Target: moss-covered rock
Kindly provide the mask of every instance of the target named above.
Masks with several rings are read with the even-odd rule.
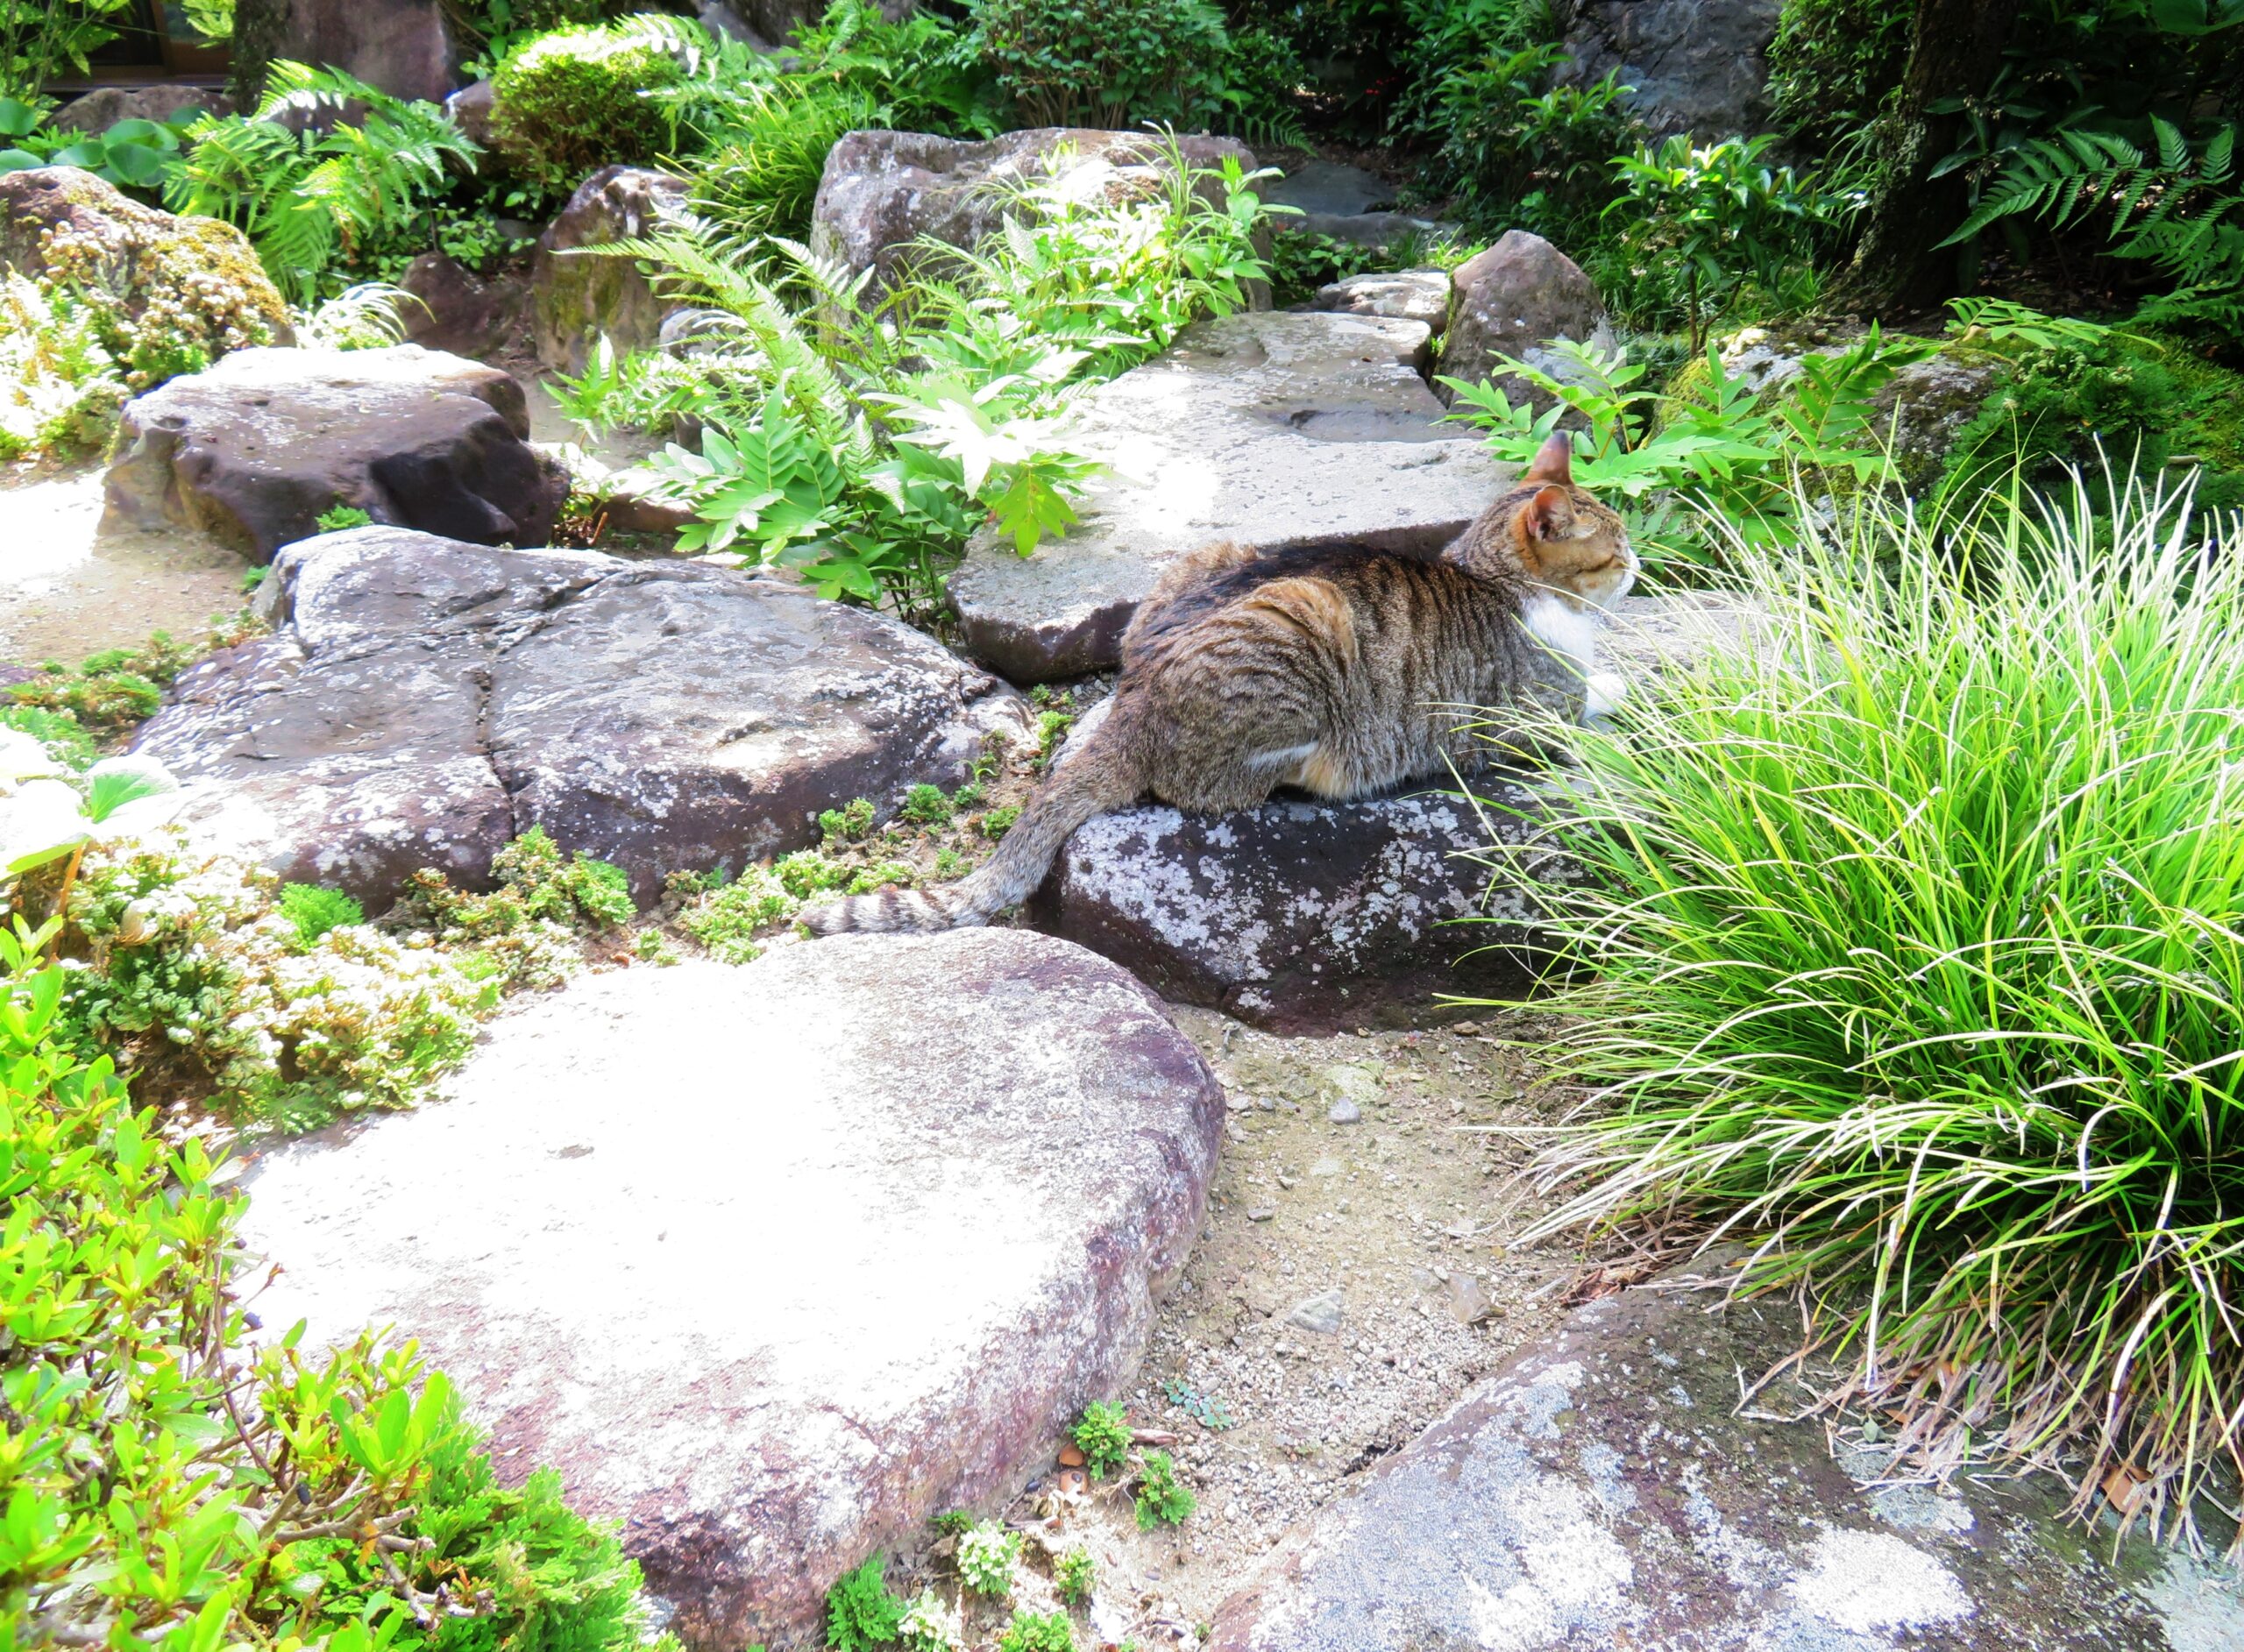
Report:
[[[213,218],[180,216],[136,202],[89,171],[57,166],[0,174],[0,263],[48,287],[69,290],[103,312],[112,344],[133,387],[143,388],[208,365],[233,348],[291,340],[288,308],[239,230]]]

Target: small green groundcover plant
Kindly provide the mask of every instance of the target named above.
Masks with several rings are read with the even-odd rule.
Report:
[[[386,1347],[373,1336],[316,1358],[291,1334],[255,1350],[233,1285],[245,1263],[234,1233],[246,1201],[231,1188],[232,1167],[193,1135],[173,1145],[159,1133],[154,1110],[136,1110],[106,1058],[82,1060],[63,1034],[66,970],[43,961],[55,925],[0,936],[0,1397],[5,1407],[0,1477],[0,1645],[168,1646],[280,1652],[322,1644],[332,1652],[541,1647],[620,1652],[642,1641],[637,1570],[607,1532],[572,1514],[550,1469],[504,1490],[444,1376],[426,1371],[411,1344]]]
[[[1074,1443],[1084,1455],[1087,1469],[1092,1478],[1100,1480],[1118,1472],[1127,1459],[1133,1441],[1124,1407],[1119,1404],[1094,1401],[1089,1404],[1069,1433]]]
[[[2184,488],[2078,480],[2045,501],[2015,486],[1934,511],[1864,493],[1829,519],[1801,507],[1800,541],[1780,554],[1736,546],[1735,590],[1761,619],[1754,642],[1672,670],[1601,730],[1578,731],[1577,805],[1537,840],[1564,845],[1581,881],[1538,883],[1580,979],[1557,1006],[1577,1013],[1552,1060],[1590,1098],[1546,1147],[1544,1176],[1567,1196],[1530,1234],[1687,1217],[1712,1242],[1750,1237],[1740,1290],[1800,1290],[1838,1375],[1824,1398],[1885,1413],[1904,1450],[1935,1470],[1999,1456],[2069,1475],[2084,1508],[2114,1482],[2127,1515],[2171,1535],[2244,1449],[2244,1346],[2235,1329],[2244,1272],[2244,784],[2234,732],[2244,698],[2244,521],[2194,514]]]
[[[1193,1494],[1176,1478],[1173,1458],[1164,1451],[1150,1450],[1142,1456],[1134,1499],[1137,1522],[1140,1529],[1150,1530],[1161,1525],[1179,1525],[1190,1516],[1197,1506]]]

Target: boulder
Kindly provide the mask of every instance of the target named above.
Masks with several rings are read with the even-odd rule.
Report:
[[[1169,351],[1083,397],[1070,445],[1112,466],[1076,528],[1024,559],[992,531],[977,534],[948,585],[969,651],[1014,682],[1056,679],[1113,665],[1128,618],[1169,561],[1203,543],[1227,539],[1266,548],[1354,540],[1432,555],[1488,505],[1509,472],[1459,426],[1441,424],[1442,410],[1417,370],[1431,347],[1428,328],[1416,322],[1341,314],[1246,312],[1187,329]]]
[[[345,889],[380,911],[418,867],[437,867],[469,886],[489,887],[491,856],[517,833],[540,825],[560,844],[622,865],[640,901],[653,899],[669,871],[728,869],[817,841],[816,812],[861,795],[889,806],[909,783],[962,783],[986,734],[1001,727],[1026,737],[1022,700],[896,620],[820,599],[795,584],[693,562],[631,562],[593,553],[490,549],[394,528],[364,528],[290,545],[261,590],[275,633],[217,656],[183,675],[133,748],[162,760],[186,784],[183,819],[199,846],[263,861],[289,877]]]
[[[444,101],[445,112],[465,136],[487,152],[494,143],[493,122],[496,105],[495,89],[491,80],[484,77],[451,94]]]
[[[1346,1028],[1417,1025],[1438,1015],[1438,994],[1516,996],[1533,983],[1532,911],[1516,889],[1492,886],[1488,867],[1466,856],[1487,847],[1492,828],[1509,839],[1532,832],[1548,807],[1521,776],[1488,776],[1474,785],[1489,806],[1488,820],[1455,791],[1427,790],[1340,804],[1296,797],[1230,814],[1190,816],[1163,805],[1141,805],[1097,817],[1074,833],[1029,908],[1030,922],[1120,962],[1168,1000],[1213,1008],[1273,1032],[1325,1034]]]
[[[543,542],[568,492],[565,474],[551,458],[527,445],[529,426],[523,389],[508,372],[458,357],[406,344],[355,351],[262,349],[238,351],[206,372],[174,379],[126,405],[104,490],[107,522],[151,529],[172,523],[206,532],[265,563],[282,546],[317,532],[316,517],[337,506],[362,508],[378,521],[486,543]]]
[[[707,962],[592,976],[497,1025],[438,1104],[370,1121],[345,1142],[302,1141],[266,1153],[255,1169],[243,1239],[286,1269],[257,1305],[267,1328],[307,1320],[314,1345],[395,1322],[454,1379],[508,1478],[554,1464],[575,1508],[614,1521],[689,1647],[815,1643],[824,1594],[842,1570],[920,1535],[937,1511],[998,1509],[1042,1467],[1074,1414],[1131,1380],[1156,1301],[1181,1269],[1204,1207],[1224,1113],[1220,1085],[1154,996],[1117,968],[1061,940],[1001,928],[911,937],[853,936],[780,949],[742,968]]]
[[[1290,792],[1255,809],[1205,817],[1150,803],[1098,816],[1074,833],[1027,909],[1030,922],[1121,962],[1170,1001],[1206,1006],[1281,1034],[1324,1034],[1347,1028],[1422,1025],[1464,1011],[1439,1002],[1443,995],[1513,997],[1530,990],[1548,958],[1539,948],[1535,905],[1515,866],[1477,858],[1495,842],[1530,845],[1559,805],[1563,776],[1531,770],[1489,770],[1473,777],[1473,801],[1452,783],[1424,783],[1381,797],[1335,804]],[[1629,679],[1739,642],[1743,614],[1717,598],[1679,596],[1624,599],[1607,634],[1605,666]],[[1102,718],[1104,701],[1084,716],[1059,757],[1063,764]],[[1537,876],[1564,876],[1554,857],[1533,862]]]
[[[1438,268],[1388,273],[1368,273],[1348,277],[1321,287],[1309,308],[1422,323],[1437,339],[1447,330],[1452,294],[1449,274]]]
[[[1614,341],[1606,308],[1594,286],[1576,264],[1545,238],[1524,230],[1513,230],[1453,271],[1451,320],[1440,361],[1441,376],[1492,382],[1515,402],[1530,400],[1540,412],[1552,404],[1550,396],[1501,366],[1500,357],[1510,355],[1563,379],[1568,365],[1548,347],[1560,338],[1611,347]]]
[[[419,254],[408,266],[397,283],[415,301],[401,306],[407,341],[431,350],[479,359],[502,349],[520,329],[529,297],[527,284],[519,275],[503,271],[490,277],[480,276],[443,252]]]
[[[1874,412],[1871,427],[1874,439],[1886,444],[1906,486],[1921,490],[1935,482],[1957,449],[1960,434],[1979,414],[1985,401],[2012,371],[2012,363],[1995,352],[1965,344],[1948,344],[1931,357],[1902,368],[1872,399]]]
[[[1634,89],[1628,103],[1658,136],[1687,131],[1703,142],[1766,131],[1770,116],[1767,53],[1776,32],[1783,0],[1561,0],[1568,60],[1555,77],[1562,83],[1589,83],[1612,71]]]
[[[633,259],[576,253],[576,250],[653,234],[663,219],[685,209],[688,185],[683,178],[643,168],[613,166],[595,173],[577,188],[567,205],[542,236],[532,265],[530,301],[536,353],[543,365],[572,374],[581,373],[599,337],[607,336],[618,353],[653,345],[671,304],[657,296],[650,280]]]
[[[39,167],[0,174],[0,265],[35,279],[75,282],[104,295],[132,328],[145,328],[170,348],[191,347],[214,359],[228,350],[292,339],[288,308],[240,230],[214,218],[176,216],[138,202],[90,172],[73,167]]]
[[[2115,1549],[2111,1531],[2079,1532],[2061,1519],[2065,1491],[2052,1479],[1964,1478],[1950,1485],[1878,1482],[1891,1450],[1862,1443],[1862,1429],[1770,1420],[1813,1397],[1787,1379],[1740,1416],[1739,1387],[1797,1351],[1800,1314],[1791,1304],[1738,1305],[1715,1314],[1707,1293],[1635,1287],[1589,1304],[1473,1389],[1414,1442],[1376,1464],[1355,1488],[1282,1537],[1263,1572],[1217,1612],[1209,1652],[1392,1652],[1435,1648],[1800,1648],[1800,1652],[2205,1652],[2243,1646],[2244,1602],[2226,1569],[2153,1551],[2139,1535]]]
[[[924,238],[966,248],[997,229],[1019,188],[1057,173],[1097,168],[1110,193],[1136,193],[1155,188],[1166,165],[1168,139],[1151,133],[1063,128],[1016,131],[985,142],[963,142],[922,133],[872,131],[847,133],[828,154],[813,207],[811,246],[853,271],[875,270],[874,292],[890,287]],[[1251,152],[1234,139],[1187,135],[1174,139],[1188,167],[1214,169],[1228,156],[1250,171],[1257,165]]]
[[[104,87],[81,96],[60,106],[46,124],[51,131],[99,134],[123,119],[140,119],[164,123],[183,115],[192,117],[231,112],[231,99],[217,89],[188,85],[159,85],[139,88]]]
[[[455,49],[445,20],[444,0],[387,0],[371,5],[363,0],[288,0],[286,18],[280,25],[272,56],[337,68],[395,97],[442,103],[457,84]]]

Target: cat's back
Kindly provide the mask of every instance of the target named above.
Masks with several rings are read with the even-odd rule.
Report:
[[[1448,563],[1353,542],[1249,552],[1230,545],[1211,547],[1173,568],[1136,613],[1122,641],[1122,663],[1126,676],[1158,669],[1167,659],[1207,649],[1228,639],[1285,644],[1296,635],[1303,648],[1339,648],[1355,654],[1382,638],[1420,636],[1485,626],[1497,611],[1516,606],[1517,595]]]

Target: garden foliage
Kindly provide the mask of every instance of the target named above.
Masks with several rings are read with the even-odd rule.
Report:
[[[2196,1495],[2238,1464],[2244,1351],[2233,1329],[2244,1285],[2244,772],[2234,762],[2237,706],[2244,704],[2244,521],[2195,515],[2185,496],[2139,483],[2113,488],[2107,516],[2083,484],[2042,502],[2013,485],[1923,514],[1870,491],[1827,518],[1803,507],[1792,543],[1767,553],[1737,543],[1736,592],[1759,616],[1750,647],[1715,650],[1579,738],[1578,801],[1511,873],[1531,876],[1563,845],[1580,880],[1542,883],[1570,959],[1595,973],[1561,999],[1576,1031],[1550,1054],[1593,1098],[1549,1145],[1543,1173],[1566,1197],[1537,1231],[1649,1221],[1748,1247],[1742,1290],[1801,1289],[1838,1376],[1828,1397],[1895,1416],[1902,1445],[1934,1468],[2010,1454],[2070,1476],[2084,1507],[2118,1475],[2129,1518],[2186,1529]]]

